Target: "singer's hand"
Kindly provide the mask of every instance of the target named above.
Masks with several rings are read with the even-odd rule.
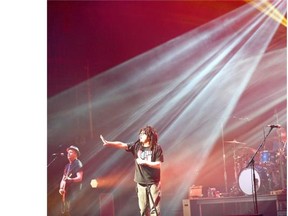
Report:
[[[146,161],[141,159],[142,158],[137,158],[136,160],[137,164],[141,165],[146,164]]]
[[[102,140],[104,147],[107,143],[107,142],[101,134],[100,137],[101,141]]]

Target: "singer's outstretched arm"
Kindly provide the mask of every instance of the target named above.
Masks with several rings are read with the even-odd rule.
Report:
[[[128,148],[128,144],[120,141],[108,141],[105,139],[104,138],[101,134],[100,137],[101,141],[102,139],[103,145],[104,146],[109,146],[113,147],[127,150]]]

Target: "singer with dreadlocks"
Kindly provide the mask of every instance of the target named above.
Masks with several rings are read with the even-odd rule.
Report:
[[[138,202],[141,216],[149,216],[147,215],[155,216],[160,216],[160,184],[160,173],[161,163],[164,162],[162,149],[160,145],[158,145],[158,135],[155,129],[149,125],[144,128],[140,129],[139,134],[139,138],[136,142],[132,143],[126,143],[119,141],[106,141],[101,134],[100,137],[104,146],[109,146],[126,150],[127,152],[131,152],[133,154],[135,161],[135,171],[134,180],[137,185],[137,190]]]

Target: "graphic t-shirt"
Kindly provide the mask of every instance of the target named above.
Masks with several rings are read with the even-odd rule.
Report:
[[[158,183],[160,180],[160,169],[150,167],[146,165],[141,165],[137,164],[136,160],[137,158],[141,158],[143,160],[149,161],[153,161],[153,162],[157,161],[164,162],[162,149],[160,145],[156,145],[152,151],[150,147],[144,147],[139,143],[131,143],[127,145],[129,146],[127,151],[132,153],[135,159],[135,170],[134,181],[141,184],[149,184]]]

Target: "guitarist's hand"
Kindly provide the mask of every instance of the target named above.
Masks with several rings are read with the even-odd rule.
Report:
[[[60,188],[59,191],[60,195],[63,195],[65,192],[65,190]]]
[[[65,182],[69,184],[74,182],[74,179],[69,177],[67,177],[65,181]]]

